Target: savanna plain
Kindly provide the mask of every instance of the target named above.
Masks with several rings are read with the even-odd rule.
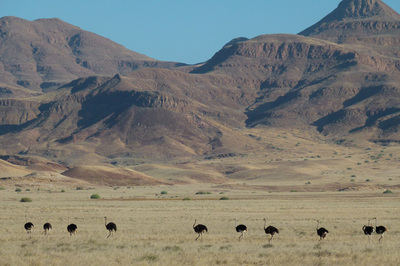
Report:
[[[252,130],[250,136],[247,131],[242,134],[250,140],[241,146],[237,145],[242,152],[236,156],[217,156],[212,158],[188,159],[166,163],[139,164],[130,168],[165,182],[164,185],[130,186],[105,186],[51,174],[51,179],[40,172],[34,175],[0,179],[0,265],[283,265],[398,265],[400,258],[400,211],[399,180],[398,163],[399,146],[363,145],[354,140],[346,145],[338,145],[283,132],[273,132],[261,136],[262,131]],[[378,220],[378,225],[384,225],[388,230],[381,241],[375,232],[369,241],[361,229],[375,216]],[[264,231],[264,220],[280,230],[270,243]],[[193,227],[194,219],[208,227],[208,231],[197,241]],[[235,228],[235,219],[249,228],[240,242]],[[316,231],[318,219],[329,232],[325,240],[320,241]],[[117,224],[117,232],[109,239],[104,217]],[[71,236],[67,231],[68,222],[78,225],[77,234]],[[29,221],[35,225],[31,236],[25,231],[24,224]],[[54,226],[49,235],[44,235],[43,226],[48,221]],[[29,198],[32,202],[21,202],[21,198]]]
[[[212,194],[196,194],[200,186],[193,186],[122,188],[69,189],[51,191],[38,189],[16,192],[7,188],[1,191],[0,244],[1,265],[201,265],[370,265],[398,265],[400,241],[399,196],[383,194],[379,192],[322,192],[306,193],[230,190],[204,185],[200,188]],[[378,241],[379,235],[374,234],[369,242],[361,227],[374,217],[389,229],[382,241]],[[267,218],[267,223],[276,226],[281,232],[270,242],[263,230],[263,218]],[[192,227],[195,219],[208,227],[209,231],[203,235],[202,240],[194,241],[197,236]],[[249,229],[241,242],[234,226],[234,217],[241,223],[246,224]],[[107,239],[108,233],[105,227],[104,216],[117,224],[118,229],[114,236]],[[316,233],[317,220],[330,232],[324,241],[320,241]],[[77,234],[70,236],[67,230],[68,219],[78,226]],[[26,219],[34,223],[35,227],[30,237],[23,228]],[[42,227],[45,222],[51,222],[54,229],[45,237]],[[33,202],[19,203],[20,197],[30,197]],[[101,195],[103,199],[89,199],[95,193]]]

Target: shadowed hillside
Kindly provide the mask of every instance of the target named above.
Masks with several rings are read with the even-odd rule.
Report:
[[[120,184],[166,184],[189,183],[199,180],[206,182],[221,183],[236,180],[248,180],[252,183],[282,176],[302,186],[308,177],[319,181],[326,171],[336,178],[335,184],[323,181],[335,190],[341,183],[342,174],[330,168],[347,162],[337,158],[336,143],[352,149],[366,162],[372,158],[376,163],[382,155],[363,154],[365,147],[376,145],[396,146],[400,141],[400,15],[379,0],[343,0],[335,10],[320,21],[297,35],[283,34],[261,35],[252,39],[236,38],[229,42],[207,62],[192,66],[158,61],[128,50],[111,41],[56,19],[29,21],[11,17],[1,18],[0,23],[0,130],[1,156],[10,162],[18,164],[19,158],[43,158],[70,169],[66,173],[76,182],[92,182],[103,185],[112,185],[114,179],[107,177],[113,173],[121,177]],[[315,147],[329,142],[320,153],[325,156],[321,164],[306,163]],[[40,163],[47,172],[55,172],[52,165]],[[291,133],[291,139],[276,137],[283,133]],[[131,168],[124,172],[114,166]],[[82,164],[89,168],[71,168]],[[59,175],[57,179],[64,180],[67,175]],[[390,168],[387,175],[393,175],[394,170]],[[96,170],[102,178],[96,180]],[[386,160],[395,158],[392,153]],[[320,168],[330,169],[321,173]],[[229,160],[229,166],[222,165]]]

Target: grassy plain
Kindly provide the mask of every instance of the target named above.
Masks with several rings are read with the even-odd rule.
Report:
[[[0,249],[1,265],[397,265],[400,260],[400,214],[399,209],[400,197],[397,193],[384,194],[380,191],[315,192],[281,192],[223,189],[215,185],[185,185],[187,186],[97,188],[78,190],[71,188],[47,190],[22,188],[20,193],[11,188],[0,189]],[[361,229],[371,217],[378,217],[378,223],[384,225],[390,229],[381,243],[376,233],[369,242]],[[263,218],[267,218],[268,223],[278,227],[280,232],[270,244],[263,230]],[[195,242],[196,235],[192,227],[195,218],[208,227],[209,232],[203,236],[203,240]],[[104,216],[117,224],[118,230],[113,239],[106,239],[108,234],[104,225]],[[234,218],[248,226],[249,230],[242,241],[238,241],[239,234],[234,230]],[[325,241],[320,242],[315,230],[317,218],[322,222],[320,226],[326,227],[330,232]],[[68,218],[79,227],[77,235],[70,237],[66,230]],[[23,227],[27,219],[36,225],[30,239]],[[45,222],[50,222],[53,226],[50,236],[44,236],[42,227]],[[32,202],[20,203],[21,197],[30,197]],[[90,199],[91,194],[100,194],[101,199]],[[201,190],[212,194],[195,194]],[[219,200],[224,196],[230,200]]]

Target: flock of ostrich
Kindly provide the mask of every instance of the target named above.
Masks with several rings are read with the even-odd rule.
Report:
[[[377,217],[371,219],[375,219],[375,227],[370,225],[370,218],[368,221],[368,225],[363,225],[362,229],[365,235],[367,235],[369,240],[371,239],[371,235],[375,232],[380,235],[379,241],[382,240],[387,229],[386,227],[377,225]],[[195,219],[193,226],[194,231],[198,234],[197,238],[195,240],[196,242],[199,238],[202,240],[202,234],[208,232],[208,228],[202,224],[196,224],[197,220]],[[275,234],[279,234],[279,230],[275,227],[271,225],[266,226],[266,220],[264,217],[264,230],[266,234],[271,236],[269,242],[272,240]],[[112,222],[107,223],[107,217],[104,217],[105,221],[105,226],[109,233],[107,238],[112,237],[117,230],[116,224]],[[319,241],[324,240],[329,232],[325,227],[319,227],[320,222],[318,219],[316,228],[317,234],[320,238]],[[242,224],[237,225],[237,220],[235,217],[235,226],[236,232],[241,233],[239,237],[239,241],[243,238],[248,229],[246,225]],[[70,237],[77,233],[77,225],[69,222],[69,217],[68,222],[67,230],[70,234]],[[27,222],[24,227],[31,239],[31,234],[34,227],[33,223]],[[44,233],[47,236],[52,229],[52,225],[48,222],[43,225]]]

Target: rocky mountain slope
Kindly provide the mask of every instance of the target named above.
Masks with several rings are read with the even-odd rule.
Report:
[[[39,92],[52,90],[77,78],[98,74],[104,75],[125,74],[142,67],[173,67],[176,63],[160,62],[141,54],[131,51],[112,41],[64,22],[58,19],[40,19],[33,22],[14,17],[2,17],[0,21],[0,97],[23,97],[41,94]]]
[[[253,138],[243,137],[235,131],[240,127],[272,129],[299,129],[327,140],[339,142],[356,138],[378,142],[400,142],[400,82],[399,34],[400,15],[379,0],[343,0],[333,12],[316,24],[297,35],[282,34],[262,35],[252,39],[238,38],[229,42],[206,63],[194,66],[160,62],[128,50],[110,41],[55,19],[30,22],[15,18],[2,18],[0,26],[1,33],[0,102],[0,151],[2,155],[38,156],[67,165],[95,162],[132,165],[141,162],[157,161],[165,162],[180,158],[239,156],[243,147],[255,147]]]
[[[313,38],[296,35],[266,35],[257,37],[251,40],[240,40],[228,44],[204,65],[194,70],[194,73],[216,73],[230,75],[239,80],[245,80],[254,87],[258,87],[258,97],[253,104],[248,107],[247,125],[253,127],[261,124],[270,126],[287,127],[300,127],[315,126],[317,130],[325,135],[341,138],[350,134],[362,133],[364,138],[379,141],[399,141],[399,96],[400,62],[397,56],[398,23],[400,23],[400,16],[381,1],[363,0],[341,1],[338,8],[320,22],[301,33]],[[354,41],[353,37],[357,35],[362,36]],[[364,39],[376,39],[373,43]],[[328,36],[337,36],[337,40]],[[378,38],[384,45],[378,44]],[[354,29],[352,25],[358,25]]]

